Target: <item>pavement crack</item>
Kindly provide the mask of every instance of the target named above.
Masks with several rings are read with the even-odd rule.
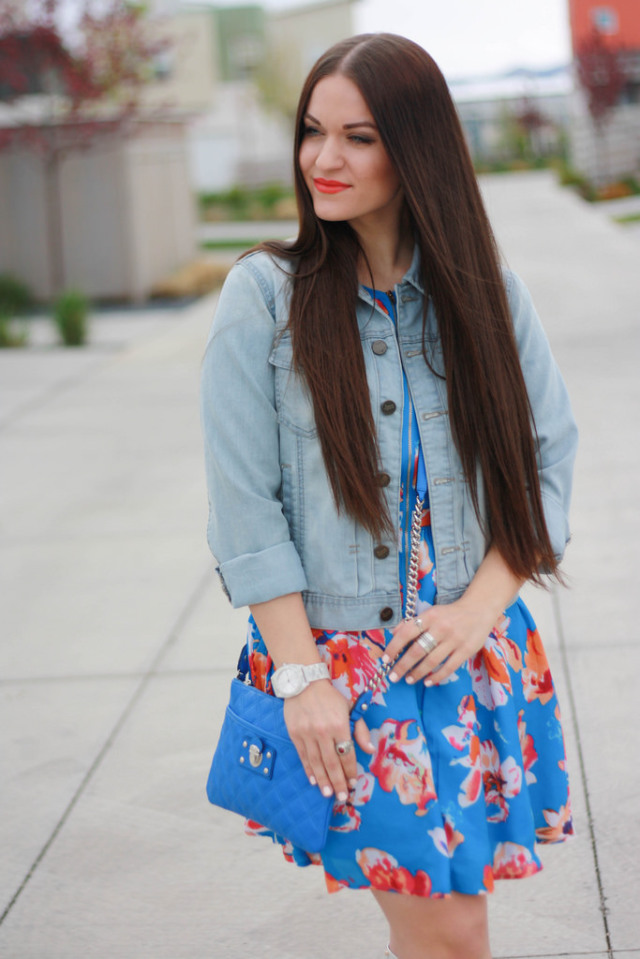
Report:
[[[158,671],[162,662],[182,631],[206,590],[211,584],[211,567],[207,563],[207,570],[200,578],[181,609],[148,669],[144,674],[107,738],[63,812],[47,840],[34,860],[16,891],[0,916],[0,926],[5,921],[65,825],[89,784],[114,744],[145,691],[150,681],[159,675]]]
[[[581,780],[585,802],[589,835],[598,892],[600,909],[608,959],[614,959],[608,916],[608,907],[599,860],[594,821],[587,775],[586,765],[577,714],[576,701],[569,667],[568,650],[559,601],[557,586],[551,591],[551,600],[559,642],[560,654],[566,683],[573,730],[576,743]]]

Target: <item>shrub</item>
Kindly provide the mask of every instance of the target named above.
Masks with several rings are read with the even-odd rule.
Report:
[[[63,343],[68,346],[75,346],[84,345],[87,340],[89,303],[84,294],[77,290],[70,289],[64,292],[54,303],[54,320]]]
[[[17,331],[12,327],[11,319],[25,312],[32,300],[28,287],[17,278],[9,274],[0,274],[0,348],[19,347],[24,346],[28,339],[27,329]]]
[[[28,340],[28,333],[26,329],[22,329],[17,331],[12,327],[11,322],[6,316],[0,315],[0,348],[9,348],[25,346]]]

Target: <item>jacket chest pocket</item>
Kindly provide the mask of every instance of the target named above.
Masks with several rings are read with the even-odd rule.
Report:
[[[304,379],[294,369],[292,345],[290,336],[286,335],[277,338],[269,357],[269,362],[274,369],[276,406],[279,422],[291,430],[304,436],[315,437],[317,432],[311,395]]]

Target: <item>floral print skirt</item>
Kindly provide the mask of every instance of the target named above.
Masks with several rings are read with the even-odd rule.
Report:
[[[495,879],[526,877],[542,869],[535,847],[536,842],[558,842],[572,834],[567,772],[559,709],[544,651],[535,624],[521,599],[508,608],[482,650],[440,686],[384,684],[375,696],[366,717],[375,751],[371,756],[356,747],[359,778],[346,803],[335,803],[328,841],[322,853],[311,855],[249,820],[245,827],[250,834],[268,836],[282,845],[286,859],[301,866],[322,864],[329,892],[346,887],[388,890],[428,897],[456,892],[472,894],[491,892]],[[313,630],[320,655],[329,666],[333,683],[350,702],[356,699],[374,672],[374,663],[392,637],[391,630],[348,632]],[[269,691],[272,664],[254,621],[249,622],[250,665],[254,684]]]

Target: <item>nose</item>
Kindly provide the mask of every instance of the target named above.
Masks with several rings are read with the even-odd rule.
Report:
[[[324,172],[341,168],[344,162],[339,142],[333,137],[328,136],[323,139],[322,147],[316,158],[316,168]]]

